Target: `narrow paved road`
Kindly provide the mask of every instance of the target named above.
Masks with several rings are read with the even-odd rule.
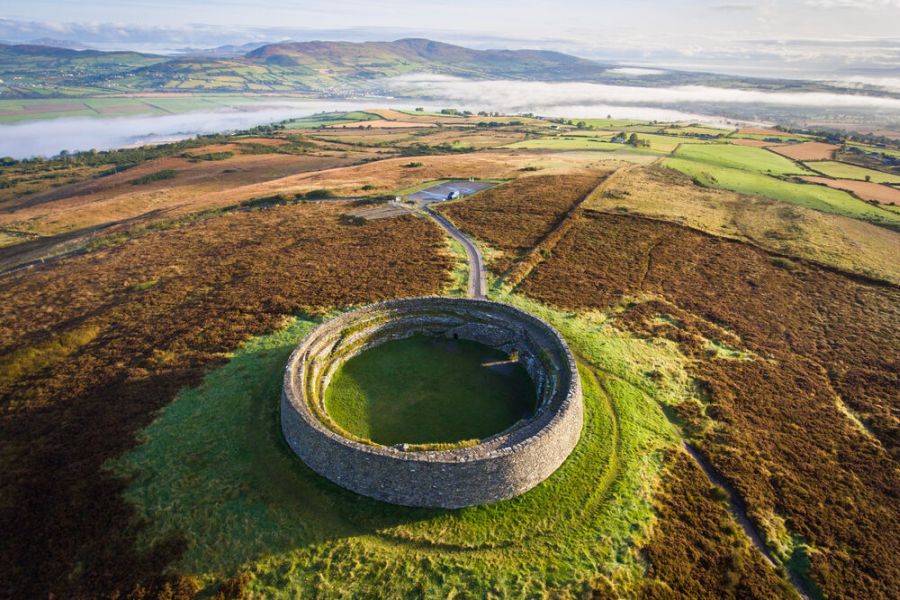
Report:
[[[464,247],[468,258],[469,266],[468,296],[474,298],[485,298],[486,284],[483,257],[477,245],[442,215],[429,207],[425,207],[426,211],[430,217]]]

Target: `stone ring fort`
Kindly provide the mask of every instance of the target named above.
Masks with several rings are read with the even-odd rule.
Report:
[[[388,301],[363,307],[325,322],[307,335],[293,352],[286,367],[281,405],[283,435],[294,452],[313,470],[342,487],[379,500],[409,506],[456,508],[499,501],[522,494],[550,476],[565,460],[579,440],[583,422],[582,391],[575,361],[563,338],[549,324],[515,307],[487,300],[439,297],[423,297]],[[417,335],[439,336],[477,342],[515,356],[534,384],[537,400],[534,412],[501,432],[466,446],[424,450],[401,444],[387,447],[349,434],[330,418],[324,407],[325,391],[338,368],[349,359],[382,343]]]

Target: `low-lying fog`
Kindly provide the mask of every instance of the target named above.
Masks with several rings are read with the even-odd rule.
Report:
[[[548,114],[548,110],[560,107],[587,106],[592,104],[669,106],[676,105],[683,107],[717,104],[725,108],[737,105],[781,106],[813,109],[830,108],[840,109],[847,108],[895,111],[900,119],[900,98],[830,92],[790,92],[734,89],[704,86],[645,87],[601,84],[582,82],[547,82],[491,80],[470,80],[438,75],[409,75],[390,79],[385,87],[393,94],[407,96],[433,96],[452,101],[467,101],[476,98],[489,109]],[[581,116],[569,112],[568,116]]]
[[[319,112],[348,111],[364,108],[387,107],[408,108],[405,104],[372,99],[350,102],[336,101],[258,102],[241,107],[210,111],[200,111],[158,116],[138,116],[99,118],[78,117],[38,120],[0,126],[0,155],[20,158],[57,155],[61,150],[80,151],[93,149],[100,150],[180,140],[203,134],[240,130],[293,118],[308,116]]]
[[[102,150],[185,139],[201,134],[233,131],[323,112],[360,110],[368,108],[388,107],[407,110],[422,106],[429,110],[453,107],[462,110],[493,110],[508,112],[502,103],[452,97],[443,102],[434,99],[424,102],[367,98],[350,101],[302,101],[272,105],[257,103],[240,108],[224,109],[220,111],[202,111],[160,116],[137,116],[101,118],[63,118],[39,120],[0,126],[0,156],[19,158],[56,155],[61,151]],[[610,114],[617,118],[651,120],[721,122],[717,117],[665,109],[627,106],[615,106],[603,103],[588,103],[578,106],[565,105],[558,108],[542,105],[541,115],[574,117],[604,117]]]
[[[238,108],[158,116],[135,116],[108,118],[65,118],[0,125],[0,156],[19,158],[56,155],[61,151],[99,150],[184,139],[201,134],[232,131],[322,112],[355,110],[380,107],[404,109],[423,106],[429,110],[451,107],[475,112],[485,110],[509,114],[532,113],[553,117],[582,118],[611,116],[615,118],[669,121],[694,121],[714,125],[727,125],[723,115],[753,122],[784,114],[797,115],[831,113],[879,116],[900,122],[900,99],[833,92],[779,92],[692,86],[657,88],[580,83],[556,83],[525,81],[477,81],[434,75],[413,75],[393,79],[381,84],[382,89],[398,99],[368,97],[352,100],[291,101],[284,100],[260,101]]]

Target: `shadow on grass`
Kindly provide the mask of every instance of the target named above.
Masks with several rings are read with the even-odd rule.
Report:
[[[333,539],[372,535],[384,529],[441,516],[445,511],[392,506],[353,494],[333,484],[311,471],[293,454],[281,435],[279,405],[283,366],[298,340],[314,323],[301,320],[282,331],[253,340],[228,363],[208,374],[200,386],[183,391],[142,434],[139,446],[110,466],[131,480],[126,496],[153,525],[143,541],[148,546],[173,535],[185,538],[187,545],[182,562],[188,571],[199,573],[213,572],[227,576],[262,557],[292,552]]]
[[[139,445],[109,466],[131,482],[125,495],[148,525],[140,539],[144,549],[177,535],[184,540],[186,549],[172,569],[179,573],[197,575],[214,590],[217,581],[245,572],[253,573],[252,591],[266,597],[323,596],[417,596],[416,590],[431,589],[450,596],[460,590],[531,589],[536,593],[550,585],[572,585],[603,563],[605,571],[640,569],[629,548],[652,511],[647,499],[658,464],[652,459],[661,444],[669,444],[665,419],[648,398],[623,384],[615,389],[625,443],[619,443],[615,413],[593,377],[584,378],[585,424],[581,441],[560,469],[538,487],[509,501],[457,510],[442,510],[399,507],[353,494],[316,475],[296,457],[281,437],[279,403],[284,364],[298,341],[316,323],[299,319],[286,328],[251,341],[223,366],[209,373],[200,386],[182,391],[142,433]]]

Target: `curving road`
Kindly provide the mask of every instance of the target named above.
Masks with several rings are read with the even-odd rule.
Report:
[[[486,283],[483,256],[476,244],[441,214],[426,206],[425,210],[430,217],[464,247],[468,258],[469,266],[468,296],[474,298],[484,298],[486,291]]]

